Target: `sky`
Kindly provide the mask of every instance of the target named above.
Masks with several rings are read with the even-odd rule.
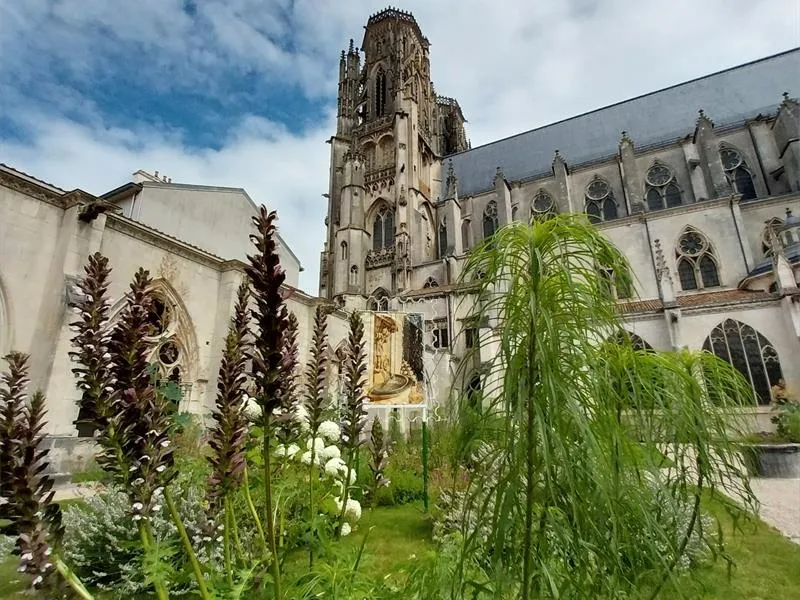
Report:
[[[351,37],[360,43],[367,18],[386,4],[359,0],[0,0],[0,161],[67,190],[79,188],[98,195],[129,181],[134,170],[160,171],[175,182],[244,187],[255,201],[278,211],[281,235],[303,262],[300,286],[312,295],[317,292],[319,254],[323,245],[330,147],[324,142],[334,133],[339,54]],[[783,0],[548,0],[430,0],[395,2],[395,6],[412,12],[430,43],[432,77],[438,93],[458,98],[467,119],[472,147],[800,45],[800,3]]]

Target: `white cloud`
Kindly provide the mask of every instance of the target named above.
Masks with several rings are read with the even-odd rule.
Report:
[[[194,87],[201,93],[229,99],[239,93],[226,74],[253,74],[275,90],[298,86],[308,97],[335,100],[338,55],[352,36],[360,44],[367,16],[385,7],[383,3],[348,0],[207,0],[198,2],[194,16],[183,11],[185,0],[142,0],[134,3],[99,0],[28,0],[0,3],[0,55],[16,57],[0,64],[0,124],[4,117],[28,131],[25,143],[7,142],[0,148],[0,159],[62,187],[79,187],[98,193],[118,186],[137,168],[158,169],[178,181],[242,186],[257,200],[280,210],[282,233],[307,268],[301,283],[307,291],[316,292],[318,257],[323,241],[325,204],[320,195],[328,189],[328,147],[323,143],[333,132],[333,119],[308,124],[306,130],[294,136],[276,125],[248,115],[238,115],[238,125],[213,149],[194,149],[183,144],[181,132],[158,130],[158,115],[129,129],[107,129],[108,118],[77,92],[63,89],[55,75],[64,71],[90,82],[101,73],[144,88]],[[458,98],[469,121],[468,134],[474,146],[792,47],[800,37],[800,4],[776,0],[675,0],[671,3],[636,0],[577,0],[532,3],[527,0],[416,0],[403,3],[402,8],[413,12],[430,43],[432,72],[438,93]],[[47,106],[25,102],[34,86],[50,90]],[[129,73],[127,57],[146,56],[151,68]],[[69,121],[78,110],[89,112],[80,125]],[[295,115],[297,123],[307,123],[305,115]]]

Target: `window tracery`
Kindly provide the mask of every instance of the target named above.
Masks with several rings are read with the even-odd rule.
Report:
[[[434,288],[439,287],[439,285],[437,281],[432,277],[428,277],[425,281],[422,287],[426,289],[430,288]]]
[[[483,230],[484,238],[488,238],[494,235],[498,228],[497,204],[495,200],[491,200],[484,209],[483,218]]]
[[[653,211],[676,207],[682,205],[682,193],[675,180],[674,174],[670,168],[660,163],[656,163],[648,169],[645,177],[647,186],[645,196],[648,210]]]
[[[749,200],[757,198],[752,174],[739,151],[729,146],[723,146],[720,150],[720,156],[723,168],[730,183],[735,192],[742,195],[742,200]]]
[[[395,234],[394,221],[394,213],[389,207],[384,205],[378,212],[373,223],[373,250],[380,250],[380,249],[394,246],[394,238]]]
[[[676,256],[679,279],[683,290],[694,290],[720,286],[720,281],[718,271],[718,265],[714,250],[707,237],[695,229],[688,226],[681,235],[676,248]]]
[[[703,349],[712,353],[726,361],[736,368],[750,384],[760,404],[768,404],[772,398],[771,390],[783,376],[778,353],[768,339],[749,325],[733,319],[727,319],[714,328],[704,342]]]
[[[585,211],[591,222],[596,223],[616,219],[618,215],[617,206],[613,196],[613,193],[608,183],[599,177],[595,177],[587,186],[585,196]]]
[[[532,218],[547,218],[555,213],[555,205],[552,196],[544,190],[538,190],[533,199],[531,205]]]

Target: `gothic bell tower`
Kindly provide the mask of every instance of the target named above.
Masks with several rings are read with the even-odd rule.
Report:
[[[456,100],[437,96],[430,78],[429,45],[412,14],[391,7],[370,16],[359,52],[352,41],[340,57],[337,126],[336,134],[331,137],[331,164],[328,197],[327,238],[321,258],[320,296],[336,298],[353,305],[388,303],[388,298],[411,289],[413,266],[437,258],[434,240],[437,227],[436,205],[442,192],[441,163],[444,156],[467,148],[463,116]]]

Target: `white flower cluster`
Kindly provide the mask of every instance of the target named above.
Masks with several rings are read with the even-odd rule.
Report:
[[[361,505],[357,500],[348,498],[346,503],[344,515],[346,520],[349,522],[353,522],[358,521],[361,517]],[[341,512],[342,508],[342,500],[338,497],[334,499],[337,511]]]

